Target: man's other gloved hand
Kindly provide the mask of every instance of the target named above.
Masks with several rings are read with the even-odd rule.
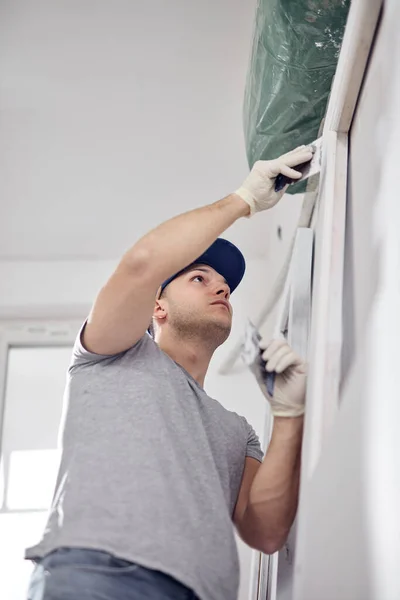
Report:
[[[267,161],[257,161],[254,165],[250,173],[240,188],[235,193],[241,197],[250,207],[250,216],[258,212],[271,208],[278,202],[285,192],[288,186],[286,186],[278,192],[275,192],[275,179],[277,175],[281,173],[293,179],[297,179],[301,177],[301,173],[291,168],[311,160],[313,153],[310,146],[301,146],[283,155],[276,159]]]
[[[277,339],[266,345],[261,343],[259,348],[264,349],[262,356],[267,371],[275,373],[273,396],[271,398],[264,385],[262,391],[270,404],[272,415],[279,417],[297,417],[303,415],[305,407],[306,384],[307,378],[307,369],[306,365],[300,357],[295,354],[295,353],[284,339]]]

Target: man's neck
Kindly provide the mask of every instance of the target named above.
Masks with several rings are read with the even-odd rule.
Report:
[[[216,348],[209,348],[203,340],[192,337],[189,339],[175,337],[172,332],[167,335],[163,333],[157,341],[160,348],[171,358],[182,367],[203,387],[205,378],[210,361]]]

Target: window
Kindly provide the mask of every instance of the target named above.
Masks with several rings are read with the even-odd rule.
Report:
[[[31,563],[23,559],[25,548],[38,542],[43,532],[52,497],[59,459],[58,442],[58,432],[62,411],[62,403],[67,369],[70,362],[72,346],[68,345],[15,346],[9,345],[7,350],[6,383],[4,387],[4,408],[1,426],[0,505],[0,597],[9,600],[25,600],[29,577],[33,567]]]

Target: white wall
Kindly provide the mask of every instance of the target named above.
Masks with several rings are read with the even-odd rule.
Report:
[[[206,0],[194,2],[183,0],[136,2],[129,0],[80,0],[76,2],[44,0],[34,4],[29,0],[0,2],[0,112],[0,197],[0,258],[27,259],[111,258],[120,255],[127,245],[169,216],[218,199],[239,186],[247,171],[242,125],[242,103],[254,16],[255,0]],[[238,233],[241,242],[251,248],[254,240]]]
[[[115,268],[117,261],[113,260],[106,261],[75,260],[77,261],[0,261],[0,280],[1,284],[0,307],[0,318],[25,317],[72,317],[76,316],[81,317],[86,314],[99,289]]]

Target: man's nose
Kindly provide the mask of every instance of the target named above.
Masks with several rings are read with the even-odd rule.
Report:
[[[216,289],[215,293],[220,296],[222,296],[225,300],[229,300],[230,296],[230,289],[228,285],[223,283],[219,283]]]

